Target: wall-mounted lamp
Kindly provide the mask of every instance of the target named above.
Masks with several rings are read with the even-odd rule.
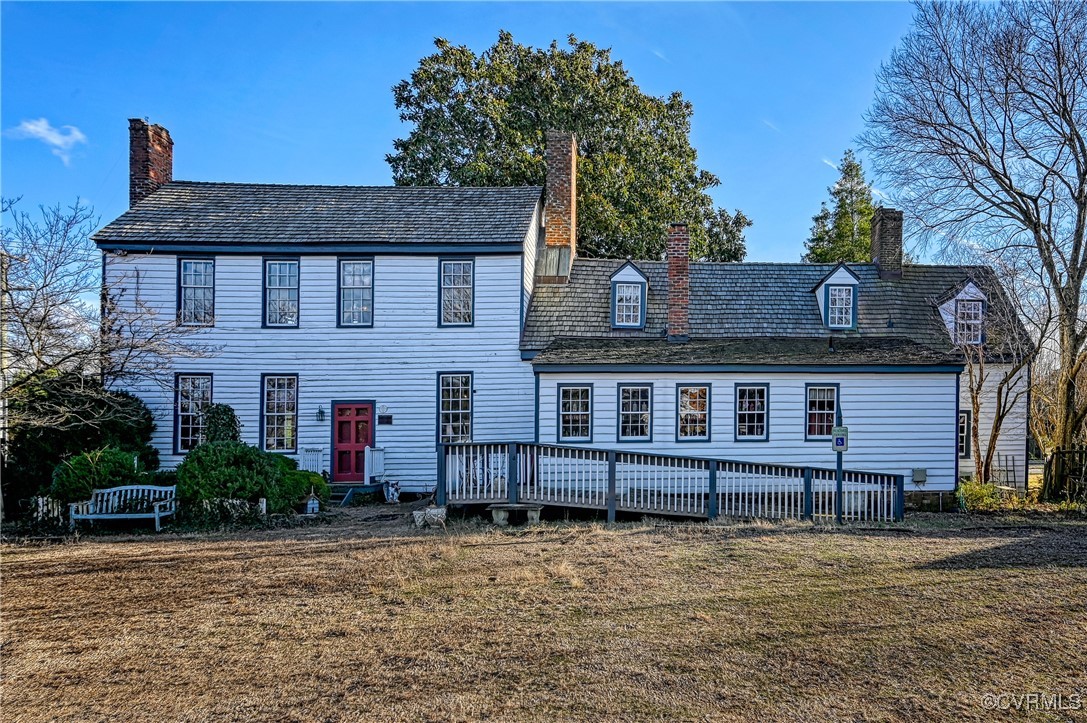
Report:
[[[321,422],[325,421],[325,411],[322,404],[318,409],[316,413],[316,421]]]

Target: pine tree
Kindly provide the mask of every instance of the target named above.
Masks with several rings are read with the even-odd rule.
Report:
[[[824,201],[819,213],[814,216],[811,234],[805,245],[807,249],[803,261],[818,263],[843,261],[850,262],[866,262],[871,260],[870,249],[870,229],[874,209],[871,185],[865,180],[862,167],[851,149],[846,151],[839,168],[840,176],[837,182],[828,189],[832,209]]]

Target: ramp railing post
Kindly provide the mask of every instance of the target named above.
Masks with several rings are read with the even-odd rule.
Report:
[[[814,507],[813,488],[813,473],[810,467],[804,468],[803,492],[803,518],[809,521],[813,520]]]
[[[904,475],[896,475],[895,484],[895,504],[894,517],[895,521],[900,521],[904,520]]]
[[[518,443],[509,443],[507,450],[507,493],[509,504],[518,504],[519,489],[518,478],[519,467],[517,456]]]
[[[443,443],[438,443],[437,448],[437,465],[436,502],[437,506],[445,506],[447,501],[446,459],[446,447]]]
[[[717,482],[717,470],[718,464],[716,460],[710,460],[708,463],[709,474],[708,491],[709,496],[708,503],[708,518],[712,520],[718,517]]]
[[[607,508],[607,521],[611,523],[615,522],[616,517],[617,499],[616,469],[617,467],[617,455],[615,451],[610,451],[607,453],[608,475]]]

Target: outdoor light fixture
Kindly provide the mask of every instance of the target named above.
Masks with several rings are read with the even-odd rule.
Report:
[[[316,413],[316,421],[321,422],[325,421],[325,411],[322,404],[318,409]]]

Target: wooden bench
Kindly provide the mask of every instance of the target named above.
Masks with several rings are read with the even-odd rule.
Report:
[[[486,508],[492,513],[492,517],[495,524],[504,527],[509,525],[509,513],[512,511],[525,511],[528,524],[535,524],[540,522],[540,512],[543,508],[542,504],[519,503],[519,504],[500,503],[490,505]]]
[[[176,486],[131,485],[93,491],[91,500],[69,504],[70,525],[74,528],[77,520],[128,519],[154,519],[156,532],[161,530],[161,518],[175,514],[176,510]]]

